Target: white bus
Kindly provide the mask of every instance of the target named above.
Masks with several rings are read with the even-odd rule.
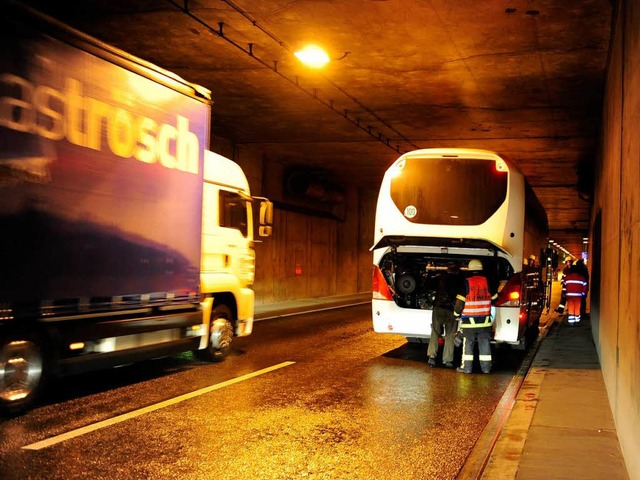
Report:
[[[494,152],[468,149],[423,149],[402,154],[387,171],[382,182],[377,203],[373,252],[373,290],[372,307],[373,327],[376,332],[404,335],[411,342],[426,342],[430,338],[432,309],[435,297],[436,276],[455,264],[463,274],[468,263],[473,258],[481,260],[488,279],[500,293],[494,310],[494,341],[523,349],[538,331],[537,326],[544,304],[544,288],[540,269],[527,266],[530,257],[540,258],[541,251],[547,247],[548,226],[546,213],[518,168]]]

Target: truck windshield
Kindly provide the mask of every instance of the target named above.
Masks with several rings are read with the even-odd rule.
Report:
[[[477,225],[486,221],[500,206],[506,199],[508,176],[507,172],[497,170],[494,161],[482,159],[456,158],[423,158],[409,157],[404,160],[406,164],[391,181],[391,197],[397,208],[413,223],[447,225]]]

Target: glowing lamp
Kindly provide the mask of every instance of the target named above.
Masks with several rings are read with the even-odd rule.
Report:
[[[319,69],[325,66],[330,60],[328,54],[321,48],[317,46],[313,45],[309,45],[300,50],[294,53],[294,54],[301,62],[310,67]]]
[[[508,168],[506,164],[503,160],[496,160],[496,164],[495,165],[496,171],[501,172],[508,172]]]
[[[401,160],[397,165],[390,169],[391,174],[391,178],[395,178],[399,176],[402,172],[405,166],[405,160]]]

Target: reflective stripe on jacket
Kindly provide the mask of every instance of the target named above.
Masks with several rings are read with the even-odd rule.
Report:
[[[565,279],[566,289],[566,296],[569,297],[582,296],[586,295],[587,287],[587,282],[583,276],[576,272],[572,272],[567,275]]]

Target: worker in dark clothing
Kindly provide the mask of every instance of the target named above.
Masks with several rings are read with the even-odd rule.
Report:
[[[580,314],[583,319],[586,315],[586,300],[589,289],[589,272],[585,264],[583,259],[579,259],[572,268],[583,277],[585,284],[585,289],[584,293],[581,298],[580,310]]]
[[[468,265],[468,275],[465,280],[463,290],[457,296],[453,314],[460,317],[462,333],[464,337],[462,362],[457,371],[463,373],[472,373],[475,343],[478,343],[480,367],[483,373],[489,373],[492,366],[492,360],[490,343],[492,330],[491,305],[497,298],[497,294],[491,290],[486,277],[482,274],[483,266],[479,260],[473,258]]]
[[[427,353],[429,366],[435,367],[438,348],[438,341],[444,332],[445,339],[442,360],[443,366],[447,368],[453,368],[454,346],[454,335],[457,330],[457,318],[453,312],[457,294],[460,290],[460,280],[457,266],[449,266],[446,273],[439,275],[432,317],[431,332]]]

